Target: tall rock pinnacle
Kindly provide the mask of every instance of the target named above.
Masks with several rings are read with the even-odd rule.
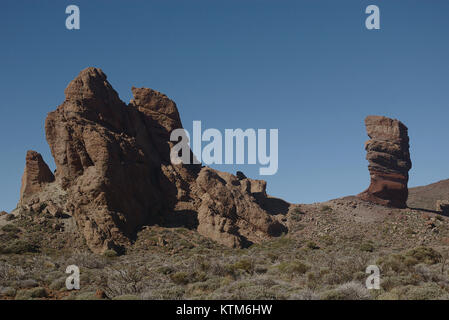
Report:
[[[371,182],[369,188],[358,196],[364,200],[383,205],[399,208],[405,208],[408,195],[408,190],[407,186],[409,177],[408,173],[412,166],[410,159],[408,129],[404,124],[397,120],[381,116],[369,116],[364,120],[369,138],[371,139],[366,142],[365,147],[367,154],[366,158],[369,162],[369,170],[371,178]]]

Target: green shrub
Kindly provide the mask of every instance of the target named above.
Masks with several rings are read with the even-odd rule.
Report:
[[[103,254],[104,256],[109,258],[113,258],[118,256],[117,252],[115,250],[109,249],[110,250],[106,250]]]
[[[363,242],[360,246],[360,250],[362,251],[369,252],[373,252],[374,250],[374,246],[372,242],[370,241],[366,242]]]
[[[28,300],[36,298],[44,298],[48,297],[48,294],[45,288],[40,287],[36,287],[36,288],[25,290],[19,290],[16,295],[15,299],[18,300]]]
[[[49,286],[50,289],[55,290],[60,290],[66,288],[66,278],[64,277],[62,278],[58,278],[60,279],[53,280]]]
[[[16,225],[10,224],[6,224],[8,225],[4,225],[1,229],[2,231],[10,233],[9,232],[17,233],[20,232],[20,229],[15,226]]]
[[[189,283],[189,276],[187,273],[183,272],[177,272],[175,273],[170,275],[170,279],[176,284],[181,285],[185,285]]]
[[[299,274],[301,275],[309,271],[310,267],[298,260],[294,260],[296,261],[284,262],[280,263],[278,266],[279,271],[283,273],[292,274]]]
[[[254,271],[254,263],[249,259],[243,259],[229,266],[230,271],[233,272],[239,270],[241,270],[250,274],[252,274]]]
[[[26,241],[22,240],[15,240],[12,244],[5,246],[0,247],[0,253],[7,254],[17,254],[30,253],[34,253],[38,252],[38,247]]]
[[[406,254],[406,256],[415,258],[419,263],[423,263],[431,265],[435,264],[440,262],[442,258],[442,255],[438,252],[432,248],[428,247],[420,247],[409,250]]]
[[[174,272],[174,269],[172,267],[166,266],[163,266],[159,267],[156,271],[159,273],[166,275],[168,275]]]

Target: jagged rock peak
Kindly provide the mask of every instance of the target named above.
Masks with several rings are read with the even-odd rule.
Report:
[[[171,226],[181,225],[196,229],[202,234],[228,246],[243,246],[279,235],[287,230],[264,206],[266,196],[266,181],[244,178],[202,167],[198,164],[172,164],[170,160],[170,149],[174,143],[170,141],[171,130],[183,128],[176,104],[164,94],[148,88],[132,88],[134,97],[128,105],[121,101],[102,71],[96,68],[86,68],[65,89],[66,99],[56,110],[48,114],[45,125],[46,137],[56,164],[56,180],[51,186],[63,196],[57,199],[48,198],[48,192],[41,195],[38,191],[34,198],[51,203],[75,219],[78,230],[92,251],[103,252],[108,249],[122,250],[131,244],[137,233],[143,226],[155,224]],[[37,207],[39,203],[32,202]]]

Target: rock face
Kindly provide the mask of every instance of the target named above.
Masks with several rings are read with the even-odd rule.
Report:
[[[60,190],[65,203],[51,200],[53,211],[65,213],[74,216],[79,231],[83,234],[89,247],[95,252],[102,252],[108,249],[121,250],[131,243],[142,226],[154,224],[167,225],[183,225],[197,228],[200,233],[228,246],[243,246],[251,242],[258,242],[286,231],[285,227],[260,206],[258,197],[266,197],[266,182],[246,178],[238,179],[234,176],[197,165],[172,164],[170,160],[170,150],[174,143],[169,141],[171,130],[183,128],[176,104],[165,95],[148,88],[132,88],[133,98],[128,106],[122,102],[102,71],[96,68],[86,68],[65,89],[65,101],[54,111],[48,114],[45,125],[47,139],[56,164],[55,178],[49,171],[41,157],[28,163],[24,174],[23,195],[33,195],[33,206],[37,199],[49,199],[39,195],[40,189],[35,187],[36,183],[53,183],[55,190]],[[54,207],[59,202],[60,209]]]
[[[29,150],[26,155],[26,163],[24,173],[22,179],[22,184],[20,192],[20,199],[26,199],[34,194],[38,193],[43,190],[44,185],[52,182],[56,179],[53,174],[50,170],[48,166],[44,161],[42,157],[38,152]]]
[[[408,129],[404,124],[397,120],[388,118],[381,116],[369,116],[364,120],[369,138],[371,139],[366,142],[365,147],[367,154],[366,158],[369,162],[369,170],[371,178],[371,183],[368,189],[359,195],[361,199],[382,205],[399,208],[405,208],[408,195],[408,190],[407,186],[409,177],[408,173],[411,168],[412,164],[410,159]]]

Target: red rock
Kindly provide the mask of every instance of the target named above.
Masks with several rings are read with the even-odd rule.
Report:
[[[97,289],[95,294],[96,298],[101,299],[107,299],[107,296],[106,293],[104,292],[105,291],[101,289]]]
[[[408,188],[407,186],[409,177],[408,172],[412,166],[409,151],[409,140],[407,127],[399,121],[380,116],[368,116],[365,120],[368,135],[371,139],[366,142],[365,148],[367,152],[367,157],[371,179],[371,183],[368,189],[359,195],[361,199],[382,205],[399,208],[407,208],[406,202],[408,197]]]

